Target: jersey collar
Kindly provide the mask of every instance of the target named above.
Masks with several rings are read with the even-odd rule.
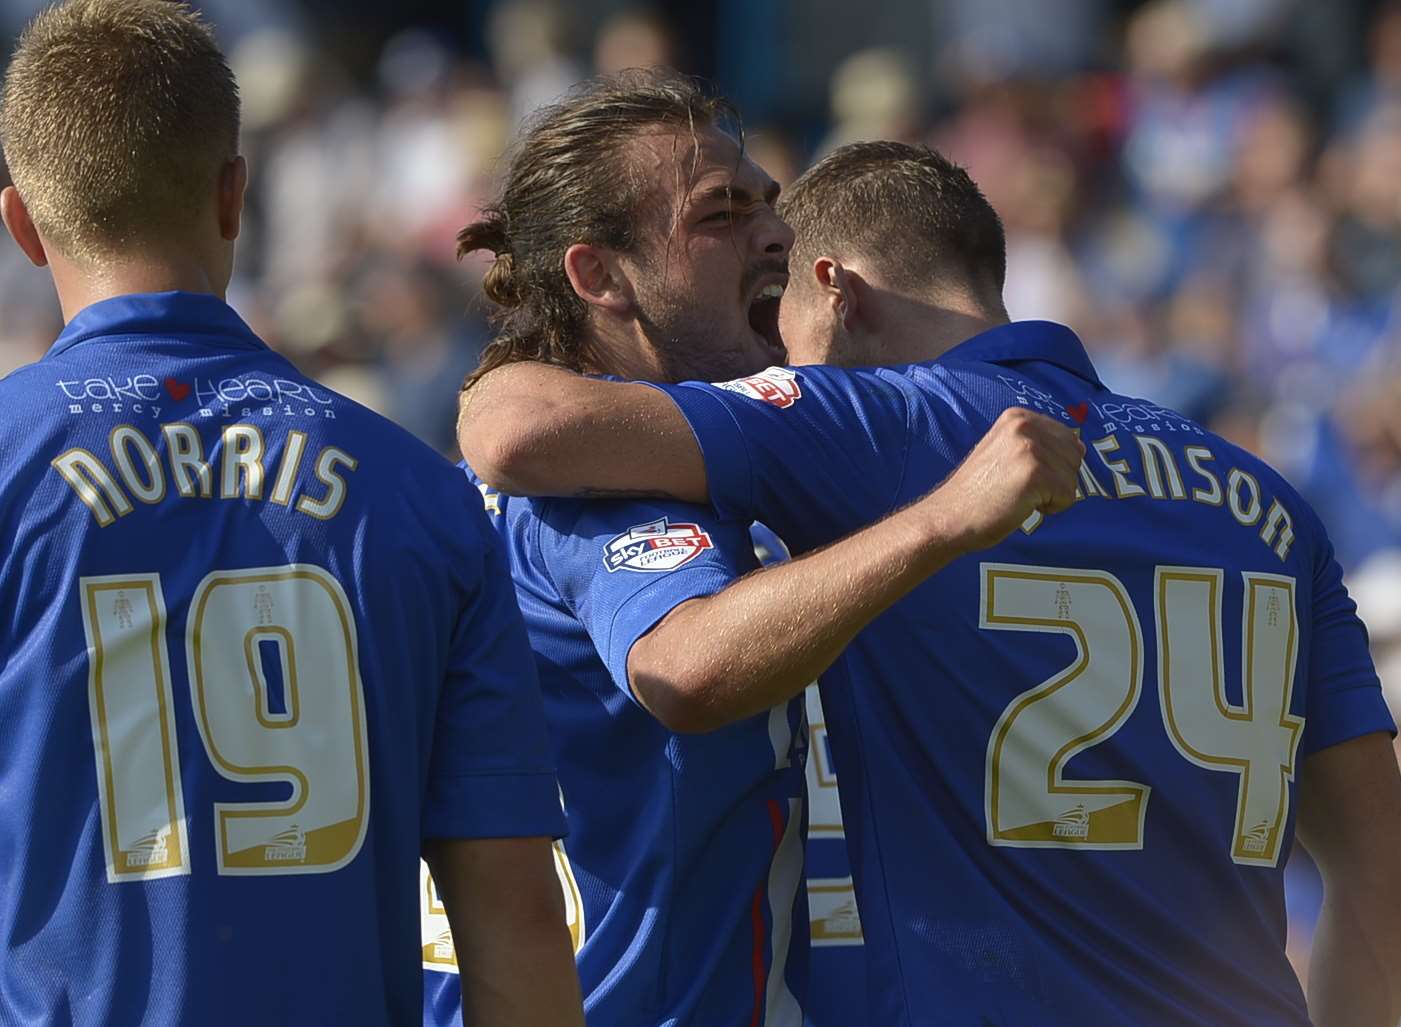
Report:
[[[991,329],[970,338],[945,353],[944,357],[988,363],[1005,364],[1024,362],[1041,362],[1054,364],[1099,387],[1104,388],[1090,359],[1077,335],[1069,327],[1050,321],[1027,320],[1014,322]]]
[[[68,324],[50,349],[49,356],[56,355],[76,345],[95,338],[136,335],[147,336],[215,336],[220,346],[260,349],[268,348],[228,304],[214,295],[173,291],[169,292],[124,295],[96,302],[81,310]]]

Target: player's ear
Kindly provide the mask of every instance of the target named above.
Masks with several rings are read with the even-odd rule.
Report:
[[[37,267],[47,266],[48,259],[43,243],[20,195],[14,186],[7,186],[0,193],[0,217],[8,231],[27,258]]]
[[[224,165],[220,171],[218,186],[218,214],[221,237],[227,241],[233,242],[239,235],[245,195],[248,182],[248,166],[244,157],[238,156]]]
[[[564,256],[564,268],[574,292],[588,304],[602,308],[614,314],[625,314],[631,309],[633,298],[632,285],[613,250],[589,244],[577,243],[568,248]]]
[[[859,314],[860,300],[858,293],[859,279],[835,257],[821,256],[814,262],[813,273],[825,305],[832,315],[848,331],[852,329]]]

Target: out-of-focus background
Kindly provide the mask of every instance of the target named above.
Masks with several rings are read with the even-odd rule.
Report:
[[[751,154],[783,183],[836,144],[875,137],[928,142],[967,167],[1004,218],[1009,234],[1008,308],[1013,317],[1062,320],[1079,330],[1112,388],[1178,408],[1273,462],[1324,517],[1368,624],[1394,709],[1401,710],[1401,2],[1361,0],[723,0],[634,4],[612,0],[200,0],[232,58],[242,86],[253,183],[232,302],[269,343],[328,384],[382,411],[445,452],[451,452],[456,391],[488,335],[478,262],[454,261],[454,234],[490,196],[497,159],[523,115],[592,72],[663,63],[709,78],[742,109]],[[0,374],[41,356],[62,326],[50,285],[7,240],[0,240]],[[1300,859],[1290,868],[1291,939],[1302,969],[1318,901],[1317,878]],[[0,0],[0,57],[41,0]]]

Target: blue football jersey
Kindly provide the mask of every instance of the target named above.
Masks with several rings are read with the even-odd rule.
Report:
[[[870,1024],[1306,1026],[1305,998],[1286,959],[1282,864],[1292,841],[1295,787],[1311,752],[1366,733],[1393,730],[1357,617],[1321,523],[1293,489],[1264,463],[1170,410],[1106,390],[1073,332],[1055,324],[1024,321],[985,332],[930,363],[895,369],[778,368],[720,386],[663,387],[683,409],[704,451],[714,505],[723,517],[763,520],[798,554],[835,540],[917,497],[945,478],[1005,408],[1020,404],[1079,426],[1089,451],[1080,471],[1081,501],[1059,516],[1032,519],[1003,544],[952,563],[871,624],[822,680],[868,957]]]
[[[564,829],[539,690],[500,542],[461,472],[394,425],[307,379],[261,341],[216,297],[172,293],[108,299],[79,313],[44,358],[1,381],[0,502],[0,724],[0,1021],[7,1025],[262,1024],[402,1024],[420,1019],[422,994],[415,899],[423,838],[559,835]]]
[[[804,696],[809,734],[806,786],[808,821],[805,864],[811,943],[805,1023],[808,1027],[846,1027],[864,1022],[865,998],[865,959],[859,915],[847,852],[835,761],[832,754],[818,687],[815,683],[807,688]],[[758,560],[765,565],[789,558],[785,544],[767,527],[756,522],[749,529]]]
[[[558,863],[568,896],[577,904],[571,919],[589,1027],[714,1027],[718,1025],[801,1027],[808,940],[802,873],[806,739],[802,698],[707,734],[673,734],[640,705],[628,685],[627,658],[632,645],[682,602],[715,593],[757,565],[745,522],[725,522],[702,508],[677,503],[545,501],[512,497],[483,487],[483,500],[506,541],[517,594],[536,656],[570,830]],[[460,992],[450,967],[426,958],[426,1022],[441,1025],[460,1023]]]

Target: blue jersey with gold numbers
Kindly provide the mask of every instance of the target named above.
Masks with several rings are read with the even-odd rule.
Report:
[[[916,498],[943,480],[1007,407],[1021,404],[1079,427],[1089,449],[1080,474],[1081,501],[1059,516],[1032,519],[1001,546],[955,561],[871,624],[822,681],[868,955],[869,997],[864,1023],[888,1025],[1200,1025],[1204,1027],[1304,1027],[1309,1023],[1300,985],[1286,959],[1282,864],[1292,840],[1296,788],[1312,752],[1367,733],[1393,730],[1359,622],[1321,523],[1291,487],[1263,462],[1170,410],[1106,390],[1073,332],[1056,324],[1023,321],[985,332],[930,363],[890,369],[777,368],[725,385],[660,386],[680,405],[703,448],[714,506],[722,517],[763,520],[798,554],[835,540]]]
[[[226,304],[211,296],[171,293],[107,299],[80,312],[43,359],[0,380],[0,610],[0,1022],[8,1025],[265,1024],[405,1024],[420,1018],[422,992],[415,902],[419,853],[424,838],[559,835],[564,829],[535,673],[499,540],[484,518],[479,497],[453,466],[391,423],[312,382],[262,344]]]
[[[805,736],[802,698],[707,734],[675,734],[640,705],[627,683],[630,647],[680,604],[718,591],[757,565],[746,522],[725,522],[703,508],[676,503],[527,500],[481,488],[487,508],[506,541],[517,594],[537,660],[571,834],[557,852],[589,1027],[800,1027],[806,986],[807,920],[802,881]],[[460,992],[447,950],[425,945],[426,1024],[460,1024]],[[425,940],[440,937],[446,923],[425,917]]]

